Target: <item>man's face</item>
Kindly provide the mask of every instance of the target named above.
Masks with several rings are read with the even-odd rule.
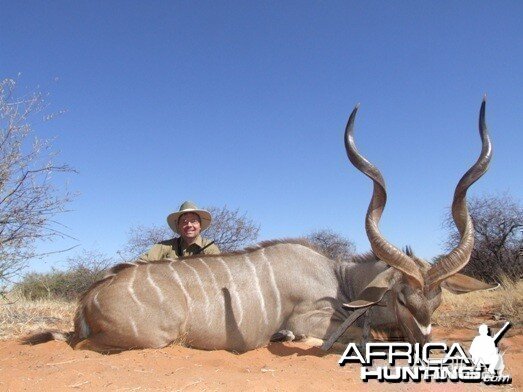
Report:
[[[184,214],[179,218],[178,223],[178,230],[181,236],[186,240],[191,240],[195,238],[200,234],[201,230],[200,217],[195,213],[189,212]]]

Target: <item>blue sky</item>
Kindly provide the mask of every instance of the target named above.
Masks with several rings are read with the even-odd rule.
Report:
[[[377,1],[281,2],[209,1],[173,2],[102,1],[2,2],[0,31],[0,59],[2,78],[20,75],[19,84],[28,90],[40,84],[51,93],[52,109],[66,108],[68,113],[46,124],[34,124],[40,135],[57,136],[55,147],[61,151],[60,160],[76,168],[80,174],[68,178],[70,189],[81,192],[68,213],[58,218],[77,241],[68,240],[42,245],[46,251],[77,244],[86,249],[96,249],[112,256],[125,243],[130,226],[159,224],[187,198],[200,204],[238,208],[261,225],[260,240],[304,235],[315,229],[330,228],[355,241],[359,252],[369,248],[364,229],[364,217],[372,190],[370,181],[348,163],[342,142],[346,118],[356,103],[362,103],[356,123],[356,139],[360,150],[384,172],[390,198],[381,223],[382,233],[397,246],[412,245],[417,254],[430,259],[441,252],[446,233],[441,224],[458,180],[481,151],[476,121],[483,94],[487,93],[487,121],[495,148],[490,170],[468,193],[474,195],[507,191],[520,201],[522,194],[523,44],[523,2]],[[72,254],[66,254],[31,263],[35,270],[46,270]],[[56,177],[57,185],[66,179]]]

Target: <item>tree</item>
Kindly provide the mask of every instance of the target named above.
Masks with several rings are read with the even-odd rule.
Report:
[[[305,237],[315,248],[330,259],[341,261],[347,260],[356,252],[356,248],[353,242],[343,237],[339,234],[329,229],[315,231]]]
[[[68,165],[57,165],[53,163],[56,154],[52,149],[52,141],[39,139],[32,126],[32,120],[39,113],[44,121],[50,120],[53,116],[43,114],[47,106],[43,95],[39,90],[19,97],[16,90],[17,81],[11,79],[5,79],[0,82],[0,282],[5,281],[17,274],[25,267],[28,260],[39,255],[35,248],[35,240],[51,239],[64,235],[59,229],[54,219],[56,215],[64,211],[66,205],[72,198],[71,193],[59,191],[50,178],[56,173],[75,172]]]
[[[219,207],[210,206],[206,208],[212,215],[213,221],[210,227],[206,230],[205,234],[208,238],[213,239],[220,248],[221,251],[231,251],[243,248],[249,244],[256,241],[259,233],[259,225],[255,224],[252,220],[247,218],[245,213],[242,214],[238,209],[234,210],[230,210],[227,206]]]
[[[236,250],[244,247],[250,243],[255,242],[258,236],[259,230],[259,226],[249,219],[237,209],[231,211],[227,206],[221,207],[216,207],[212,206],[204,208],[212,214],[212,225],[202,234],[206,237],[214,240],[222,252],[226,252]],[[122,250],[117,253],[126,261],[134,260],[149,249],[152,245],[159,242],[173,237],[172,231],[166,226],[161,226],[157,225],[149,226],[138,225],[130,228],[128,234],[128,239]]]
[[[117,252],[124,261],[133,261],[148,250],[154,244],[167,239],[172,238],[173,234],[172,230],[167,225],[161,226],[157,225],[147,226],[141,225],[131,226],[128,232],[128,238],[126,243],[121,250]]]
[[[474,225],[475,235],[475,243],[469,263],[463,270],[464,273],[488,281],[499,282],[503,274],[513,279],[519,279],[523,274],[523,266],[519,254],[522,243],[521,231],[523,227],[523,206],[508,194],[471,197],[468,203],[469,211]],[[450,212],[444,222],[444,226],[451,229],[446,245],[449,251],[455,247],[461,238],[455,228]]]

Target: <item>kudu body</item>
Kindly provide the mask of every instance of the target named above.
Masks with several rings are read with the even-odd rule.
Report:
[[[241,352],[267,344],[272,335],[281,330],[290,330],[295,335],[304,335],[322,338],[329,335],[349,313],[341,305],[356,298],[354,293],[360,292],[371,279],[367,264],[335,263],[303,244],[286,242],[262,243],[260,248],[233,255],[193,257],[181,260],[131,265],[126,266],[94,287],[82,298],[76,317],[73,344],[101,351],[124,348],[163,347],[179,339],[194,347],[205,349],[224,349]],[[375,264],[376,272],[387,266]]]
[[[106,277],[92,286],[80,299],[75,319],[75,330],[67,334],[52,332],[36,334],[25,339],[25,343],[38,343],[54,338],[66,338],[73,347],[106,352],[137,348],[160,348],[176,341],[183,341],[193,347],[205,349],[223,349],[241,352],[267,344],[273,335],[281,330],[322,339],[328,338],[350,314],[350,309],[372,307],[367,314],[374,334],[424,343],[429,337],[431,315],[441,302],[441,286],[458,293],[493,287],[457,273],[468,262],[473,244],[473,228],[466,206],[466,190],[486,171],[491,155],[491,148],[484,120],[485,101],[480,110],[480,132],[482,140],[482,151],[479,159],[457,184],[453,204],[453,216],[462,237],[460,244],[434,266],[417,258],[409,251],[403,252],[387,242],[379,232],[378,225],[386,200],[385,186],[381,173],[356,150],[353,138],[353,128],[357,107],[351,115],[346,130],[345,138],[347,153],[354,166],[371,178],[374,184],[374,190],[366,217],[366,229],[373,253],[342,262],[330,260],[309,247],[296,241],[277,241],[264,243],[241,252],[219,255],[197,256],[176,260],[163,260],[151,263],[131,263],[115,266]],[[361,329],[352,326],[341,338],[345,341],[361,338]]]

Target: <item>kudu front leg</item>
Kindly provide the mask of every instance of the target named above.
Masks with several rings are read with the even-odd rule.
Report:
[[[357,345],[361,353],[365,353],[366,345],[369,341],[371,328],[371,315],[372,309],[370,308],[365,313],[363,317],[363,318],[362,341]]]

